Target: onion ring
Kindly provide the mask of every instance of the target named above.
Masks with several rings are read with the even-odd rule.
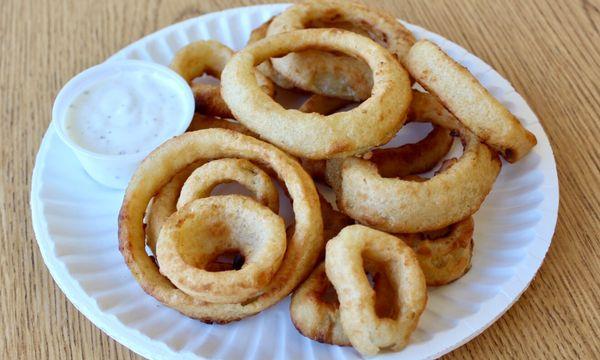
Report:
[[[439,286],[444,285],[456,280],[461,277],[470,269],[473,246],[473,242],[472,238],[474,229],[474,224],[472,216],[468,218],[441,230],[414,234],[395,234],[415,251],[420,265],[425,277],[428,286]]]
[[[423,182],[412,181],[395,178],[382,178],[378,173],[376,165],[368,161],[352,157],[340,161],[327,163],[327,180],[335,190],[338,206],[342,211],[359,222],[393,233],[413,233],[439,229],[462,220],[473,214],[479,207],[491,189],[500,170],[501,164],[497,153],[484,144],[480,143],[477,137],[459,123],[432,95],[415,92],[411,106],[411,119],[427,122],[450,129],[460,136],[464,149],[463,154],[454,165],[437,175]]]
[[[330,0],[328,1],[308,1],[293,5],[274,18],[268,28],[267,36],[313,27],[320,28],[339,28],[358,33],[375,41],[390,51],[401,63],[415,40],[411,32],[394,18],[384,13],[376,12],[361,4]],[[351,57],[319,51],[324,49],[316,49],[290,54],[280,59],[271,59],[274,69],[298,88],[318,94],[358,101],[366,99],[370,96],[373,80],[369,70],[365,63]]]
[[[324,115],[328,115],[334,112],[340,108],[350,103],[350,101],[338,98],[330,97],[322,95],[313,94],[306,100],[298,110],[308,113],[315,112]],[[285,89],[294,89],[294,84],[275,70],[274,69],[269,58],[256,67],[258,70],[274,82],[278,86]],[[268,28],[273,19],[273,17],[252,31],[248,41],[248,45],[256,42],[262,39],[266,36]]]
[[[389,52],[369,39],[353,33],[336,29],[307,29],[271,36],[257,42],[236,53],[226,66],[222,74],[222,96],[238,120],[252,131],[279,147],[296,156],[313,159],[321,159],[346,156],[365,151],[371,147],[386,143],[403,125],[411,98],[410,82],[407,74]],[[356,108],[349,111],[325,116],[313,113],[307,114],[292,109],[287,110],[260,91],[253,75],[254,66],[270,57],[278,56],[311,47],[334,50],[350,54],[364,59],[373,70],[375,80],[371,97]]]
[[[258,295],[269,283],[279,267],[284,256],[286,244],[285,226],[283,219],[264,206],[247,197],[238,195],[224,195],[193,200],[170,217],[162,227],[157,244],[157,259],[160,264],[160,272],[185,293],[200,300],[218,303],[242,302]],[[220,255],[228,251],[240,251],[244,258],[244,265],[237,270],[214,272],[205,270],[206,266]]]
[[[276,147],[253,138],[233,131],[220,129],[210,129],[186,133],[167,141],[157,148],[141,163],[129,183],[119,215],[119,248],[134,277],[145,291],[164,304],[177,310],[188,316],[207,322],[226,323],[252,315],[274,304],[290,293],[310,272],[316,262],[323,247],[322,220],[317,192],[311,179],[297,162]],[[294,232],[288,237],[286,252],[282,264],[261,295],[244,303],[217,304],[201,301],[182,292],[160,273],[156,264],[145,252],[143,217],[150,200],[172,177],[196,161],[205,161],[218,158],[244,158],[270,167],[285,185],[290,195],[295,216]]]
[[[402,177],[406,175],[426,172],[430,170],[449,152],[454,140],[449,129],[434,125],[433,130],[423,139],[416,143],[403,145],[395,148],[375,149],[371,151],[368,160],[375,164],[380,175],[387,178],[396,177]]]
[[[323,262],[315,268],[311,274],[296,290],[291,298],[290,307],[290,314],[292,322],[298,331],[304,336],[319,342],[343,346],[351,346],[350,342],[344,332],[340,318],[339,307],[339,301],[332,285],[328,279],[325,270],[325,263]]]
[[[535,136],[523,127],[515,116],[487,91],[467,69],[463,67],[446,54],[436,45],[430,41],[421,40],[412,47],[407,56],[406,66],[413,77],[428,91],[438,97],[445,107],[457,117],[464,125],[478,136],[480,140],[499,152],[508,161],[512,163],[517,161],[528,153],[537,142]]]
[[[252,192],[256,200],[263,205],[271,209],[274,213],[278,213],[279,209],[279,199],[278,192],[269,175],[257,166],[245,159],[217,159],[209,162],[197,168],[188,178],[181,189],[177,205],[178,210],[193,200],[201,198],[209,197],[212,191],[217,185],[228,182],[236,182],[243,186]]]
[[[345,228],[335,237],[327,243],[325,264],[327,276],[336,289],[340,305],[339,309],[343,330],[354,348],[364,355],[374,355],[382,348],[391,347],[392,350],[397,351],[405,347],[411,334],[416,327],[420,316],[425,308],[427,297],[425,278],[413,251],[395,236],[360,225],[353,225]],[[371,286],[363,268],[363,263],[371,261],[382,266],[393,289],[398,310],[390,317],[380,317],[377,313],[375,302],[375,291]]]
[[[218,42],[210,40],[204,40],[191,43],[179,50],[172,61],[170,67],[185,79],[189,83],[193,90],[196,103],[196,111],[208,115],[230,118],[233,117],[226,104],[221,97],[220,92],[220,86],[212,84],[192,84],[194,79],[205,74],[212,76],[219,79],[226,64],[234,54],[233,50]],[[256,78],[261,89],[271,97],[274,93],[274,87],[271,81],[259,72],[256,72]]]

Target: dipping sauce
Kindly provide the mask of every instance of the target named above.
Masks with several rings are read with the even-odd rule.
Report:
[[[186,106],[186,101],[176,83],[163,75],[147,71],[121,71],[93,83],[73,99],[67,109],[64,130],[77,145],[91,152],[108,155],[123,155],[139,153],[155,148],[166,139],[170,138],[181,125],[177,120]]]

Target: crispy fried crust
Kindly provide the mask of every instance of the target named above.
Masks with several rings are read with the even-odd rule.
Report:
[[[317,192],[311,178],[296,161],[274,146],[230,130],[209,129],[187,133],[167,141],[156,149],[141,163],[128,185],[119,216],[119,248],[134,277],[145,291],[164,304],[177,310],[188,316],[207,322],[226,323],[252,315],[276,303],[291,292],[312,270],[323,248],[322,220]],[[193,163],[217,158],[242,158],[270,167],[285,185],[291,197],[295,216],[294,232],[288,237],[286,252],[282,264],[267,287],[263,289],[263,294],[251,301],[244,303],[215,304],[202,301],[188,295],[178,289],[160,273],[156,264],[145,250],[144,214],[152,197],[175,175]]]
[[[339,301],[336,293],[325,272],[325,263],[323,262],[315,268],[312,273],[293,294],[290,305],[290,314],[292,322],[298,331],[306,337],[322,343],[344,346],[351,346],[350,342],[344,332],[340,318],[339,305]]]
[[[235,117],[244,125],[265,139],[296,156],[318,160],[335,157],[341,157],[361,152],[389,141],[404,123],[412,95],[408,75],[388,51],[367,38],[346,31],[335,29],[308,29],[270,36],[247,47],[236,54],[227,65],[222,74],[222,95]],[[349,111],[325,116],[314,113],[305,113],[295,110],[286,110],[258,89],[258,85],[253,77],[254,66],[271,57],[305,49],[309,47],[339,51],[364,59],[372,69],[375,80],[371,97],[356,108]]]
[[[343,330],[353,346],[362,354],[368,356],[376,354],[380,349],[389,347],[394,351],[398,351],[405,347],[418,322],[427,302],[427,294],[425,278],[413,251],[397,237],[360,225],[353,225],[345,228],[326,244],[326,274],[337,292],[340,305],[339,310]],[[371,286],[365,273],[364,262],[372,262],[383,267],[392,288],[397,311],[383,316],[377,313],[375,291]]]
[[[484,142],[500,153],[509,162],[515,162],[527,154],[537,142],[535,136],[524,128],[511,112],[506,108],[487,91],[467,69],[463,67],[446,54],[435,44],[427,40],[421,40],[412,47],[407,56],[406,65],[411,75],[426,89],[440,99],[444,106],[454,114],[464,125],[478,136],[480,140]]]
[[[368,160],[376,165],[379,173],[383,177],[402,177],[406,175],[427,172],[437,165],[449,151],[453,143],[454,139],[451,135],[450,130],[439,126],[434,126],[433,130],[423,139],[414,144],[407,144],[394,148],[376,149],[372,151]]]
[[[402,62],[414,40],[412,33],[403,26],[394,18],[384,13],[376,12],[361,4],[347,1],[328,0],[326,1],[307,1],[295,4],[273,19],[268,29],[268,36],[306,28],[338,28],[351,31],[370,38],[389,50],[396,58]],[[373,79],[368,67],[364,62],[351,57],[313,49],[290,54],[280,59],[271,59],[273,66],[278,73],[293,83],[295,87],[318,94],[358,101],[367,99],[371,94]]]
[[[464,220],[443,229],[431,232],[412,234],[395,234],[401,239],[410,246],[415,252],[426,279],[427,286],[439,286],[447,284],[456,280],[464,275],[471,268],[471,260],[473,248],[473,242],[472,238],[474,230],[474,222],[472,216]]]
[[[357,221],[391,233],[413,233],[439,229],[465,219],[478,210],[486,196],[490,192],[501,166],[498,155],[458,122],[432,95],[415,92],[410,115],[418,121],[426,121],[436,125],[451,129],[460,136],[464,149],[463,154],[456,163],[430,179],[420,182],[397,178],[383,178],[378,172],[376,165],[366,160],[351,157],[340,161],[327,162],[327,179],[335,190],[339,208]]]
[[[283,219],[266,207],[245,196],[237,195],[221,195],[192,200],[167,219],[161,230],[157,244],[157,259],[160,265],[160,273],[166,276],[177,288],[196,299],[216,303],[229,303],[242,302],[259,295],[272,279],[281,264],[286,248],[286,234]],[[207,266],[220,255],[228,251],[239,251],[244,257],[244,262],[240,269],[214,272],[207,270]]]

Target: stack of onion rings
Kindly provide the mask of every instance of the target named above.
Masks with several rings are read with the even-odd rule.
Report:
[[[204,322],[226,323],[257,314],[295,291],[290,304],[291,321],[302,334],[319,342],[354,346],[362,355],[372,355],[384,348],[399,350],[405,347],[427,302],[426,286],[440,286],[459,279],[470,269],[473,250],[474,215],[491,189],[501,167],[498,151],[511,163],[520,159],[535,145],[536,138],[468,72],[428,40],[418,41],[394,18],[368,10],[364,5],[332,0],[308,0],[292,6],[254,30],[246,47],[237,53],[215,41],[197,41],[178,51],[170,66],[190,84],[196,100],[196,113],[186,134],[165,142],[144,160],[132,178],[125,195],[119,217],[119,245],[128,267],[143,289],[165,305]],[[409,121],[432,123],[433,130],[419,142],[380,149]],[[288,228],[278,214],[280,193],[290,198],[295,218]],[[250,195],[211,195],[219,184],[235,182],[246,188]],[[276,100],[291,104],[284,96],[308,96],[298,109],[286,109],[274,100],[275,84],[284,89]],[[338,211],[316,190],[313,180],[329,183],[336,198]],[[456,136],[463,144],[463,155],[445,160]],[[198,77],[206,74],[223,80],[220,86],[203,83]],[[412,91],[411,76],[430,93]],[[433,170],[441,161],[441,165],[430,179],[418,175]]]
[[[120,249],[133,275],[145,291],[161,302],[191,317],[207,322],[225,323],[252,315],[274,304],[291,292],[310,272],[323,248],[322,218],[320,212],[319,199],[313,182],[299,164],[276,147],[233,131],[220,129],[211,129],[187,133],[168,141],[151,153],[142,163],[131,180],[126,192],[119,216],[119,231]],[[145,250],[144,214],[152,197],[178,173],[195,162],[212,160],[218,158],[242,158],[268,166],[274,171],[285,185],[292,200],[295,216],[294,232],[289,236],[283,261],[271,280],[258,297],[242,303],[217,303],[202,301],[180,290],[161,274],[157,265],[148,255]]]

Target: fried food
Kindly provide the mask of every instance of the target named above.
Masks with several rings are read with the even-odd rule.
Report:
[[[486,90],[471,73],[442,51],[437,45],[427,40],[421,40],[412,47],[407,55],[406,66],[412,76],[426,89],[440,99],[444,106],[458,118],[464,125],[478,136],[480,140],[502,154],[505,159],[512,163],[517,161],[527,154],[537,142],[535,136],[521,125],[518,119]]]
[[[424,274],[428,286],[439,286],[447,284],[456,280],[464,275],[471,268],[471,260],[473,249],[473,242],[472,238],[474,229],[474,222],[472,217],[468,217],[467,219],[439,230],[414,234],[395,234],[414,250]]]
[[[427,303],[427,286],[440,286],[459,279],[470,269],[473,252],[474,215],[491,189],[501,167],[499,153],[512,163],[526,155],[537,141],[473,76],[430,41],[418,41],[398,20],[359,4],[338,0],[310,0],[297,3],[252,31],[247,47],[237,53],[215,41],[196,41],[178,51],[171,65],[189,84],[196,100],[196,113],[186,133],[162,144],[141,163],[127,188],[119,215],[119,248],[133,276],[147,294],[185,315],[209,323],[228,323],[259,313],[293,292],[289,309],[293,324],[303,336],[325,343],[353,347],[367,357],[385,349],[396,351],[405,348]],[[419,142],[383,148],[408,121],[430,123],[434,128]],[[211,195],[218,185],[233,182],[247,188],[249,195]],[[288,228],[279,212],[280,196],[288,196],[295,216]],[[316,189],[314,181],[326,181],[336,195],[337,209]],[[444,160],[458,136],[464,149],[461,157]],[[278,99],[289,108],[300,102],[286,97],[310,95],[298,109],[287,109],[272,98],[278,85]],[[207,74],[221,80],[221,85],[209,84],[198,78]],[[412,91],[412,80],[418,81],[429,93]],[[418,175],[436,168],[442,164],[430,179]]]
[[[478,210],[490,190],[502,166],[497,153],[481,142],[436,100],[434,96],[423,93],[415,92],[410,112],[411,120],[427,122],[450,129],[459,136],[464,148],[462,156],[451,166],[433,177],[422,182],[398,178],[383,178],[378,172],[377,166],[369,161],[352,157],[336,162],[327,162],[327,179],[335,191],[339,208],[348,215],[361,223],[392,233],[413,233],[439,229],[460,221],[468,217]]]
[[[325,264],[327,276],[334,286],[338,296],[340,317],[343,329],[350,342],[361,354],[369,356],[377,353],[383,348],[390,348],[394,351],[398,351],[405,347],[418,322],[420,316],[425,308],[427,297],[425,278],[413,251],[398,238],[389,234],[360,225],[353,225],[345,228],[335,237],[327,243]],[[363,266],[364,262],[372,262],[381,266],[392,289],[394,311],[381,317],[376,311],[376,294],[368,279]]]
[[[160,273],[167,277],[177,288],[196,299],[216,303],[231,303],[242,302],[259,295],[272,279],[281,264],[286,248],[285,225],[282,218],[266,207],[247,197],[238,195],[225,195],[197,199],[188,203],[167,219],[161,230],[157,244],[157,259],[160,265]],[[207,266],[225,252],[240,252],[245,260],[240,269],[217,272],[206,270]]]
[[[220,79],[221,73],[227,63],[232,57],[234,52],[226,46],[218,42],[210,40],[204,40],[191,43],[178,51],[171,63],[170,67],[179,74],[189,83],[193,90],[196,103],[196,111],[203,114],[228,118],[233,117],[226,104],[221,97],[219,85],[199,83],[194,84],[193,80],[205,74]],[[256,79],[261,89],[271,97],[274,93],[274,87],[271,81],[259,72],[255,72]]]
[[[422,173],[431,170],[449,151],[454,141],[449,130],[439,126],[434,126],[432,131],[423,139],[416,143],[403,145],[398,147],[375,149],[362,156],[376,164],[380,175],[384,177],[400,177],[410,174]],[[327,115],[350,103],[348,101],[319,95],[313,95],[298,109],[304,112],[314,112]],[[314,179],[320,181],[326,181],[326,160],[319,160],[301,159],[301,164]],[[331,161],[341,161],[336,159]]]
[[[219,159],[208,162],[194,170],[185,182],[181,190],[177,204],[177,209],[180,209],[193,200],[210,196],[213,189],[218,185],[229,182],[236,182],[248,189],[254,196],[257,201],[270,209],[277,214],[279,210],[279,194],[269,175],[259,167],[247,160],[243,159]]]
[[[274,18],[268,27],[267,36],[308,28],[337,28],[351,31],[370,38],[387,49],[402,63],[414,41],[413,34],[394,18],[384,13],[376,12],[361,4],[344,1],[328,0],[326,1],[306,1],[293,5]],[[296,87],[313,93],[356,101],[366,100],[371,94],[371,87],[375,83],[368,65],[356,56],[351,57],[324,51],[332,49],[297,49],[305,51],[291,53],[280,59],[271,59],[274,69]]]
[[[335,289],[327,277],[325,270],[325,262],[321,262],[311,274],[294,293],[291,299],[290,308],[290,314],[292,322],[298,331],[306,337],[322,343],[344,346],[351,346],[350,342],[343,329],[340,317],[339,306],[339,301]]]
[[[380,175],[387,178],[398,177],[426,172],[435,167],[444,157],[449,152],[454,140],[449,129],[435,125],[430,132],[425,138],[415,143],[407,144],[398,147],[372,150],[368,156],[368,160],[376,165]]]
[[[298,110],[309,113],[314,112],[324,115],[328,115],[332,113],[351,102],[348,100],[316,94],[313,94],[306,100]],[[267,59],[256,67],[258,70],[270,79],[278,86],[285,89],[294,89],[294,84],[275,70],[272,65],[271,60]],[[248,44],[249,45],[262,39],[267,35],[267,30],[273,18],[272,18],[251,32]],[[367,67],[366,71],[370,77],[369,69]]]
[[[222,96],[238,120],[252,131],[295,156],[318,160],[355,154],[389,141],[404,123],[412,95],[408,75],[388,51],[367,38],[346,31],[335,29],[306,29],[268,37],[251,45],[234,55],[222,73]],[[338,51],[362,58],[368,62],[374,73],[374,85],[371,97],[356,108],[349,111],[324,116],[316,113],[303,113],[294,109],[286,110],[262,92],[258,91],[258,85],[253,76],[254,66],[271,57],[311,47]]]
[[[164,304],[179,311],[188,316],[207,322],[226,323],[252,315],[274,304],[290,293],[312,270],[323,248],[323,228],[318,196],[314,184],[309,176],[296,161],[274,146],[234,131],[221,129],[208,129],[183,134],[164,143],[155,150],[141,163],[128,185],[119,216],[119,247],[132,274],[145,291]],[[243,302],[220,304],[203,301],[187,294],[174,286],[172,282],[160,273],[158,266],[145,251],[144,215],[151,199],[177,174],[195,162],[221,158],[242,158],[271,168],[286,187],[292,201],[295,217],[294,229],[288,237],[284,258],[276,273],[258,297]]]

